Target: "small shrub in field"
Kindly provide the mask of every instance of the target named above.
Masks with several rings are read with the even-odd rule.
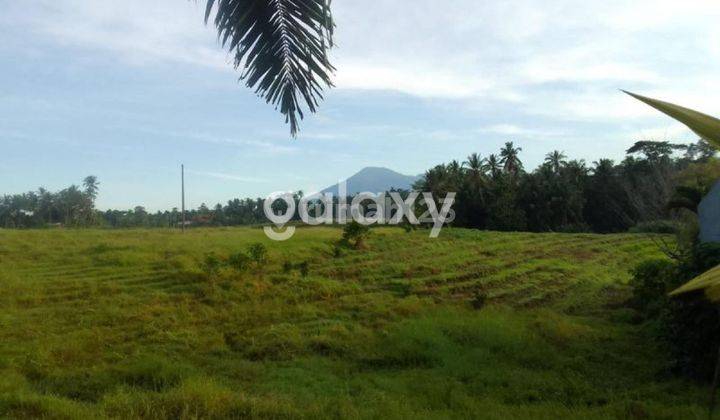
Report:
[[[667,293],[672,290],[672,279],[677,276],[675,264],[671,261],[663,259],[644,261],[633,270],[633,277],[630,283],[633,290],[633,300],[635,305],[642,311],[651,316],[655,314],[666,304],[668,299]]]
[[[298,268],[300,273],[303,278],[308,276],[309,272],[309,265],[308,261],[304,261],[298,265]]]
[[[240,272],[245,271],[248,267],[250,263],[250,257],[243,252],[239,252],[229,256],[227,262],[229,266],[235,270]]]
[[[248,254],[252,262],[259,266],[261,266],[265,264],[267,257],[267,248],[261,243],[254,243],[249,246],[248,250]]]
[[[333,257],[335,258],[339,258],[343,256],[343,251],[341,246],[339,245],[335,245],[333,248]]]
[[[201,265],[202,269],[206,274],[211,275],[215,275],[218,273],[221,266],[221,262],[219,258],[213,253],[209,253],[205,255],[205,256],[203,261]]]
[[[370,232],[369,226],[363,225],[355,221],[353,221],[346,225],[343,230],[343,235],[340,243],[350,246],[356,249],[362,249],[364,246],[366,238],[369,236]]]
[[[290,261],[287,260],[283,262],[282,268],[282,272],[286,274],[292,273],[293,269],[297,269],[302,277],[306,277],[309,273],[309,264],[307,260],[297,264],[294,264]]]
[[[485,306],[487,298],[487,294],[482,291],[476,291],[471,302],[472,307],[477,310],[481,309]]]

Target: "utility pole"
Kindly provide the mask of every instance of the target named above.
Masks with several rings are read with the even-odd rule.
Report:
[[[183,234],[185,230],[185,196],[184,173],[184,164],[181,164],[181,227]]]

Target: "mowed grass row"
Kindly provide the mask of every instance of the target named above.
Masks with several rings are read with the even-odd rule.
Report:
[[[559,418],[701,418],[705,393],[693,385],[664,376],[665,355],[644,337],[627,305],[629,270],[640,260],[663,256],[652,239],[641,235],[537,234],[444,229],[439,239],[428,239],[426,231],[405,232],[392,228],[374,229],[366,249],[334,255],[333,246],[342,232],[334,228],[301,228],[289,242],[268,241],[260,228],[193,229],[184,234],[167,230],[0,231],[0,416],[64,418],[244,418]],[[207,253],[225,257],[260,241],[269,249],[267,264],[241,273],[228,268],[210,276],[200,268]],[[309,275],[283,269],[285,263],[308,263]]]

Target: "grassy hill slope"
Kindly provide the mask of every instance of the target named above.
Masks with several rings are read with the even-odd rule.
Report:
[[[0,416],[195,418],[257,417],[262,418],[328,417],[435,418],[702,418],[705,391],[663,376],[664,355],[643,336],[626,306],[628,271],[641,259],[662,256],[653,241],[641,235],[611,235],[500,233],[445,229],[437,240],[428,239],[426,231],[406,233],[398,229],[374,229],[366,250],[334,255],[332,244],[341,234],[334,228],[302,228],[287,242],[270,242],[259,229],[222,228],[192,230],[186,233],[158,230],[0,231]],[[222,258],[255,242],[263,242],[270,250],[266,266],[241,273],[226,268],[210,276],[200,269],[205,255],[212,251]],[[283,269],[285,263],[308,263],[309,275]]]

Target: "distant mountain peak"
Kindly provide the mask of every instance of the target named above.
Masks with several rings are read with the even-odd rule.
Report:
[[[347,179],[347,195],[353,195],[362,192],[380,193],[394,189],[410,190],[412,186],[419,178],[418,176],[405,175],[384,167],[365,167]],[[337,197],[339,188],[337,184],[329,187],[321,191],[321,193],[331,193]]]

